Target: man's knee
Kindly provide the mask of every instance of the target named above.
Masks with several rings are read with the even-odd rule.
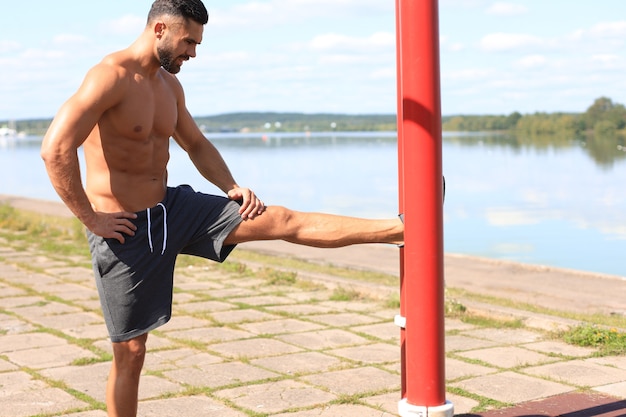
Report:
[[[298,232],[299,226],[297,212],[291,210],[285,207],[279,206],[272,206],[267,208],[267,212],[262,215],[268,215],[262,231],[261,233],[265,239],[283,239],[288,240],[294,237]]]
[[[141,369],[145,360],[146,352],[146,336],[141,336],[125,342],[113,343],[113,352],[116,365],[128,369]]]
[[[295,212],[285,207],[281,206],[272,206],[267,208],[274,221],[274,222],[285,225],[289,223],[294,217]]]

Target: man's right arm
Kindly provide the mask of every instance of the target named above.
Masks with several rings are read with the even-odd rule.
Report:
[[[90,70],[79,90],[60,108],[42,142],[41,154],[52,184],[62,200],[83,224],[94,233],[104,237],[113,237],[124,243],[123,233],[134,235],[134,226],[128,219],[135,215],[130,213],[103,214],[94,211],[83,187],[77,151],[92,131],[105,111],[115,105],[120,99],[123,89],[120,83],[120,78],[111,67],[101,64]]]

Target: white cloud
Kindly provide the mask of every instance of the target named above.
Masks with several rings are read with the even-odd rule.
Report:
[[[574,31],[562,37],[564,41],[563,46],[568,46],[573,49],[580,50],[583,48],[596,53],[611,51],[622,48],[626,45],[626,21],[616,21],[612,22],[604,22],[598,23],[588,28],[580,29]]]
[[[137,35],[141,29],[145,27],[147,18],[134,15],[125,15],[116,19],[105,21],[100,25],[100,31],[104,33],[118,35]]]
[[[13,52],[18,50],[22,47],[21,46],[18,42],[7,40],[0,40],[0,54],[3,53],[8,53]]]
[[[331,105],[342,106],[335,97],[356,90],[364,96],[352,99],[363,107],[384,88],[394,95],[395,60],[395,0],[237,0],[208,2],[210,19],[198,57],[186,65],[180,76],[187,90],[188,100],[197,100],[200,105],[194,105],[194,112],[211,113],[214,109],[233,110],[255,106],[260,109],[297,107],[322,110]],[[626,103],[626,19],[613,11],[620,0],[607,0],[594,5],[587,2],[570,2],[564,19],[539,19],[535,13],[547,16],[560,10],[556,3],[543,0],[440,0],[443,113],[499,113],[545,111],[583,111],[597,96],[608,95],[617,102]],[[84,3],[99,10],[82,20],[73,15],[41,13],[41,25],[34,25],[21,36],[18,24],[0,37],[0,68],[5,68],[6,87],[20,86],[25,93],[33,90],[32,77],[54,75],[55,85],[49,81],[41,89],[59,88],[60,81],[71,85],[64,96],[69,95],[81,81],[85,71],[105,55],[131,43],[145,26],[145,8],[127,0],[128,7],[103,6],[98,2]],[[267,101],[274,91],[296,92],[304,98],[297,105],[287,94]],[[10,112],[37,113],[32,105],[19,105],[13,101]],[[378,106],[381,112],[396,108],[393,103]],[[314,95],[315,91],[325,92],[319,98]]]
[[[207,54],[199,55],[198,58],[195,58],[198,63],[196,66],[200,67],[204,65],[215,67],[215,66],[226,67],[230,65],[240,65],[244,63],[249,63],[252,58],[250,51],[228,51],[215,54]]]
[[[599,54],[591,56],[591,61],[595,62],[605,65],[603,66],[611,67],[616,65],[623,61],[623,58],[621,56],[614,54]]]
[[[487,222],[491,225],[501,227],[538,224],[545,221],[555,219],[562,219],[565,217],[562,212],[555,210],[549,210],[545,209],[537,210],[524,210],[512,207],[503,207],[499,208],[487,208],[485,215]]]
[[[440,38],[440,46],[442,50],[444,50],[452,52],[457,52],[462,50],[466,47],[463,43],[450,41],[449,37],[444,35],[443,34]]]
[[[485,214],[486,219],[489,224],[493,226],[504,227],[508,226],[531,225],[540,223],[542,221],[536,217],[536,213],[510,208],[488,208]]]
[[[392,68],[388,67],[386,68],[382,68],[375,70],[370,73],[369,78],[374,80],[389,79],[395,80],[397,73],[396,67]]]
[[[463,43],[457,42],[456,43],[448,44],[446,44],[447,50],[453,52],[457,52],[461,51],[465,49],[465,45]]]
[[[338,66],[347,65],[364,64],[368,61],[366,57],[360,55],[350,54],[343,54],[338,53],[334,54],[327,54],[323,55],[318,58],[318,63],[323,67],[328,66],[336,68]],[[328,68],[321,68],[319,70],[328,71]]]
[[[536,54],[534,55],[528,55],[523,57],[514,63],[516,65],[525,69],[530,69],[544,67],[547,62],[547,58],[543,55]]]
[[[316,36],[310,43],[310,45],[313,49],[322,50],[326,50],[340,48],[344,48],[350,45],[354,45],[356,43],[354,38],[345,35],[330,33]]]
[[[321,15],[346,14],[357,15],[368,14],[374,11],[386,10],[394,7],[395,2],[392,0],[303,0],[273,0],[269,2],[273,7],[285,9],[290,11],[299,10],[303,10],[306,15]]]
[[[490,69],[482,68],[468,68],[459,70],[451,71],[447,71],[442,73],[442,78],[452,81],[470,81],[485,80],[491,78],[494,74],[494,70]]]
[[[368,43],[371,45],[384,48],[395,47],[396,38],[395,33],[383,32],[377,32],[373,34],[368,38]]]
[[[390,33],[378,32],[366,38],[362,37],[356,37],[333,33],[319,35],[313,38],[310,43],[310,47],[316,50],[330,50],[367,51],[371,48],[395,48],[395,35]]]
[[[264,28],[288,23],[292,24],[313,19],[320,19],[353,18],[361,16],[376,15],[382,13],[393,13],[395,9],[393,0],[272,0],[267,1],[252,1],[241,4],[236,4],[231,7],[221,8],[210,11],[210,22],[217,26],[232,29],[244,27],[248,30],[252,28]]]
[[[486,35],[480,40],[480,45],[483,50],[489,52],[501,52],[521,49],[534,48],[545,44],[542,39],[536,36],[528,34],[508,33],[499,32]]]
[[[608,95],[618,102],[624,102],[624,96],[620,91],[626,91],[626,82],[622,74],[626,71],[626,59],[616,60],[609,56],[596,56],[596,60],[592,61],[592,54],[582,53],[574,55],[552,53],[556,50],[551,45],[545,54],[514,55],[510,61],[499,56],[489,56],[485,54],[478,59],[484,67],[473,67],[463,68],[462,63],[442,68],[442,99],[444,114],[476,113],[485,114],[507,114],[513,111],[528,113],[539,111],[584,111],[597,96]]]
[[[600,225],[599,229],[602,234],[610,236],[616,240],[626,240],[626,226],[617,225],[613,224],[606,225]]]
[[[60,34],[53,37],[53,44],[64,47],[65,46],[71,46],[80,45],[84,44],[89,43],[89,39],[83,35],[69,34]]]
[[[626,21],[617,21],[615,22],[602,22],[597,24],[593,26],[589,29],[589,34],[594,37],[599,38],[621,38],[626,37]]]
[[[489,1],[485,0],[440,0],[440,5],[444,7],[448,7],[455,8],[459,7],[468,8],[474,8],[483,7]]]
[[[491,5],[486,11],[487,14],[499,16],[516,16],[525,14],[528,12],[528,8],[525,6],[520,4],[504,2],[496,2]]]
[[[40,62],[44,65],[49,62],[53,60],[61,59],[67,57],[68,55],[65,51],[52,49],[42,50],[44,49],[27,49],[21,56],[22,58],[32,60],[28,63],[31,65],[34,63]]]

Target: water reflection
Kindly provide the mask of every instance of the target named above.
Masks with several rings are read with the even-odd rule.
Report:
[[[40,148],[41,144],[42,138],[41,136],[0,136],[0,149],[5,150],[20,148]]]
[[[443,140],[443,168],[447,181],[446,201],[444,207],[445,252],[459,253],[614,274],[626,276],[626,264],[622,260],[626,247],[626,197],[622,184],[626,183],[625,146],[621,137],[598,138],[554,137],[527,137],[508,134],[462,134],[445,132]],[[221,152],[239,182],[254,189],[268,203],[285,205],[302,211],[320,211],[377,218],[395,216],[398,205],[396,136],[394,132],[348,133],[238,134],[208,136]],[[49,182],[39,154],[40,136],[0,142],[1,193],[59,201]],[[220,193],[198,174],[183,151],[173,144],[169,168],[170,184],[187,183],[202,191]]]
[[[444,210],[445,219],[446,251],[463,253],[621,275],[626,275],[626,268],[621,255],[626,249],[626,199],[621,185],[626,179],[620,138],[586,143],[578,138],[528,138],[504,135],[444,137],[444,171],[448,179],[450,191]]]
[[[220,147],[229,148],[233,147],[262,148],[297,147],[299,146],[310,147],[324,147],[354,145],[367,145],[385,143],[396,144],[396,132],[390,132],[284,132],[282,133],[259,133],[241,134],[237,133],[223,134],[206,134],[207,138]]]
[[[624,137],[616,135],[611,135],[609,136],[595,136],[581,141],[581,145],[584,146],[588,153],[600,167],[611,168],[619,161],[626,159],[626,150]]]
[[[530,149],[539,152],[550,150],[556,151],[574,148],[581,148],[600,168],[609,169],[622,160],[626,159],[626,138],[618,134],[578,136],[565,134],[559,135],[543,135],[531,136],[512,133],[500,134],[481,133],[467,134],[459,134],[455,132],[444,132],[443,141],[463,147],[483,146],[493,148],[509,148],[515,151],[520,151]]]
[[[491,149],[507,148],[517,153],[527,150],[532,150],[539,153],[550,151],[557,152],[579,147],[599,168],[610,169],[626,159],[626,137],[616,134],[601,136],[540,135],[534,136],[509,133],[467,132],[443,132],[443,143],[452,144],[461,148],[484,147]],[[396,132],[285,132],[281,133],[251,133],[247,134],[231,133],[207,134],[207,138],[222,148],[248,148],[315,147],[326,147],[352,145],[391,144],[396,142]],[[40,148],[42,136],[6,137],[0,136],[0,149],[7,150],[21,148]]]
[[[573,148],[580,148],[598,166],[604,169],[611,169],[616,164],[626,159],[626,138],[618,134],[578,136],[568,134],[552,135],[526,135],[510,133],[463,132],[443,132],[443,142],[463,147],[483,146],[491,149],[506,148],[516,152],[527,150],[532,150],[539,153],[553,151],[567,150]],[[385,143],[396,143],[396,132],[285,132],[268,134],[259,133],[243,134],[210,134],[206,137],[224,147],[243,147],[266,148],[306,146],[311,147],[323,147],[360,144]]]

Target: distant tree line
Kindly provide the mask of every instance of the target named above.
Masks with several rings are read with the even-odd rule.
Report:
[[[294,113],[261,112],[253,113],[232,113],[212,116],[196,117],[196,121],[203,131],[208,132],[248,131],[257,132],[267,132],[340,131],[392,131],[396,129],[396,116],[375,114],[353,115],[322,113],[316,114]]]
[[[626,106],[613,102],[610,98],[600,97],[583,113],[545,113],[541,112],[523,115],[517,112],[507,115],[495,116],[491,115],[479,116],[467,115],[451,116],[443,118],[443,129],[449,131],[507,131],[534,136],[539,135],[578,135],[592,133],[598,136],[612,136],[618,133],[625,134],[626,122]]]
[[[498,131],[533,136],[548,135],[569,137],[590,134],[601,137],[626,136],[626,106],[613,102],[610,98],[600,97],[583,113],[545,113],[523,114],[516,112],[507,115],[459,115],[443,117],[442,126],[444,131]],[[356,115],[321,113],[317,114],[264,112],[247,112],[198,117],[194,118],[204,132],[284,132],[325,131],[395,131],[397,124],[396,116],[392,114],[366,114]],[[9,125],[19,131],[34,135],[44,135],[50,124],[51,119],[32,119],[34,120],[0,121],[0,127]]]
[[[616,103],[605,97],[600,97],[583,113],[538,113],[523,115],[517,112],[504,116],[454,116],[443,118],[443,130],[454,131],[493,131],[494,135],[481,136],[475,140],[459,137],[450,137],[445,139],[461,143],[465,146],[504,146],[516,149],[529,148],[538,149],[580,147],[600,166],[610,168],[617,161],[626,159],[626,109],[624,105]]]
[[[243,112],[209,116],[195,117],[195,121],[205,133],[218,132],[295,132],[314,131],[318,132],[335,131],[396,131],[396,116],[392,114],[366,114],[354,115],[325,113],[315,114],[268,112]],[[0,121],[0,126],[11,126],[19,132],[25,132],[32,135],[44,135],[50,124],[52,119]]]
[[[9,127],[18,131],[19,132],[25,132],[32,135],[43,135],[47,130],[51,122],[51,119],[28,119],[30,120],[6,121],[0,121],[0,127]]]

